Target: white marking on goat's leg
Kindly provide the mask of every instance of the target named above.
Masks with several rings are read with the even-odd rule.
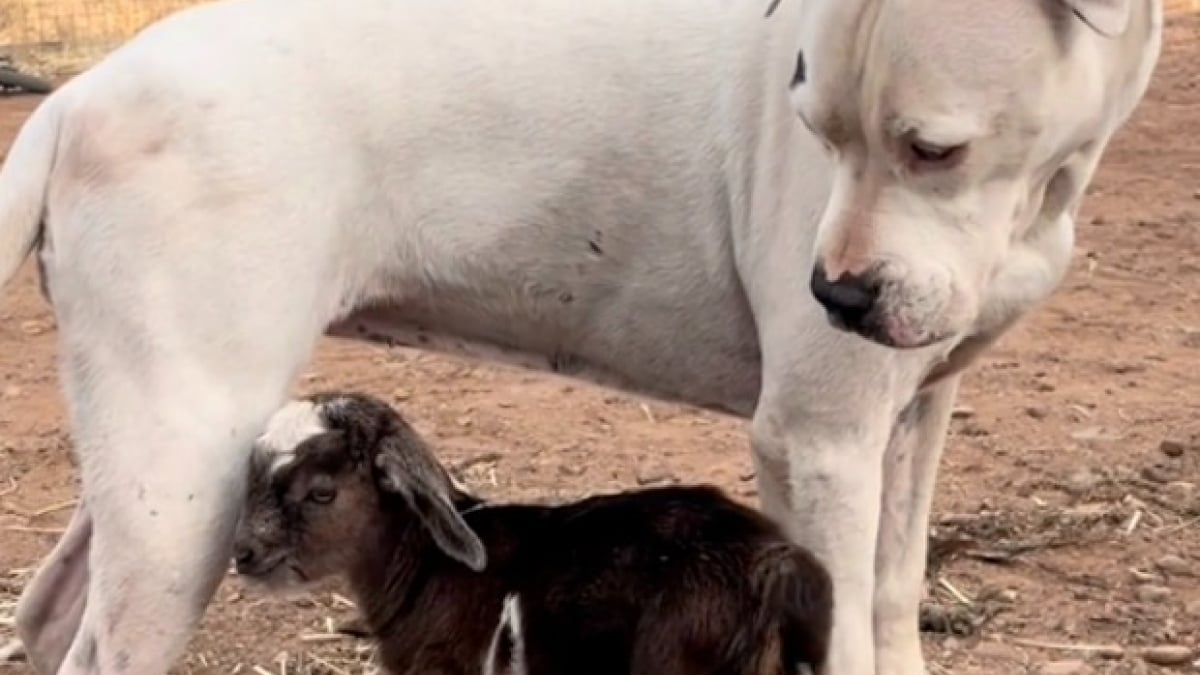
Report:
[[[504,598],[499,620],[483,662],[483,675],[526,675],[527,671],[521,612],[518,594],[512,593]]]
[[[92,531],[92,520],[85,503],[80,503],[75,510],[65,532],[24,589],[18,604],[16,614],[17,630],[31,664],[38,673],[55,673],[66,655],[80,624],[84,611],[88,589],[88,563],[89,547]]]
[[[826,672],[839,675],[876,675],[874,655],[869,645],[873,644],[872,607],[873,599],[875,543],[880,501],[881,462],[886,442],[886,429],[871,428],[869,420],[863,419],[860,426],[849,425],[841,429],[820,428],[812,418],[800,413],[780,413],[768,400],[752,422],[752,446],[758,473],[758,484],[764,511],[784,526],[794,540],[810,549],[828,568],[834,583],[835,605],[833,634]]]
[[[926,559],[929,516],[940,456],[946,441],[947,429],[960,377],[956,375],[947,378],[917,397],[902,413],[893,430],[885,458],[882,508],[876,554],[876,580],[874,606],[874,622],[877,667],[881,675],[921,675],[925,672],[921,651],[918,618]]]

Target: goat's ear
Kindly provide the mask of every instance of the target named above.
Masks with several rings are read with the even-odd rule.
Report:
[[[467,524],[454,505],[447,476],[420,439],[413,432],[392,434],[381,440],[374,460],[380,472],[381,488],[402,496],[422,522],[440,549],[446,554],[478,572],[486,567],[486,550],[478,536]]]
[[[1114,37],[1123,33],[1129,24],[1132,8],[1132,0],[1061,0],[1085,23],[1098,33],[1107,37]]]

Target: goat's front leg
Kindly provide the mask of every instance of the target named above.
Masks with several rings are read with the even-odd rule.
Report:
[[[926,672],[921,651],[918,618],[926,562],[928,523],[938,467],[960,378],[956,373],[944,379],[919,394],[900,414],[892,431],[885,457],[882,507],[876,554],[876,576],[874,618],[877,669],[881,675],[920,675]]]
[[[752,446],[758,473],[758,484],[764,510],[787,528],[794,539],[814,552],[827,566],[834,582],[835,617],[826,674],[833,675],[876,675],[873,629],[875,550],[880,507],[882,461],[891,424],[885,405],[865,405],[872,396],[839,397],[837,380],[802,381],[798,378],[766,388],[752,423]],[[851,372],[829,373],[830,378],[850,376]],[[817,401],[816,393],[829,399]]]
[[[18,633],[33,668],[40,673],[52,673],[58,670],[74,638],[83,616],[88,588],[88,560],[93,523],[85,501],[81,502],[76,508],[64,533],[36,573],[26,585],[17,606],[16,619]]]

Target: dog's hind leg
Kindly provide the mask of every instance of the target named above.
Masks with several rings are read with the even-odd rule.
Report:
[[[16,620],[20,637],[31,664],[38,673],[52,673],[58,670],[79,627],[85,607],[88,582],[88,560],[93,523],[85,502],[81,502],[76,508],[63,535],[23,590],[17,607]]]
[[[51,665],[60,660],[59,674],[163,675],[183,651],[228,564],[230,542],[241,502],[250,445],[269,415],[281,405],[298,370],[309,357],[322,328],[323,277],[290,274],[285,255],[261,255],[253,266],[245,265],[244,248],[223,249],[230,241],[199,237],[146,241],[145,231],[78,228],[72,232],[98,232],[76,238],[78,249],[61,247],[52,274],[60,335],[61,368],[82,479],[82,497],[92,524],[85,580],[70,591],[80,597],[57,599],[64,607],[82,603],[83,611],[64,659],[48,647],[34,659]],[[21,630],[36,651],[48,629],[33,622],[36,612],[25,611]],[[34,584],[25,607],[36,609],[39,584]]]

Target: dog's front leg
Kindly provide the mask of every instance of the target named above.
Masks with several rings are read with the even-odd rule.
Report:
[[[793,376],[765,389],[752,423],[751,437],[763,509],[787,528],[794,540],[810,548],[827,566],[835,584],[835,616],[829,659],[825,672],[829,675],[876,675],[873,620],[875,587],[875,551],[881,500],[883,459],[894,415],[884,397],[839,395],[851,373],[845,370],[812,379]]]
[[[919,394],[899,415],[892,431],[884,461],[883,495],[876,555],[874,622],[877,671],[882,675],[922,675],[925,671],[919,636],[918,617],[926,561],[928,522],[938,467],[960,378],[957,373],[944,379]]]

